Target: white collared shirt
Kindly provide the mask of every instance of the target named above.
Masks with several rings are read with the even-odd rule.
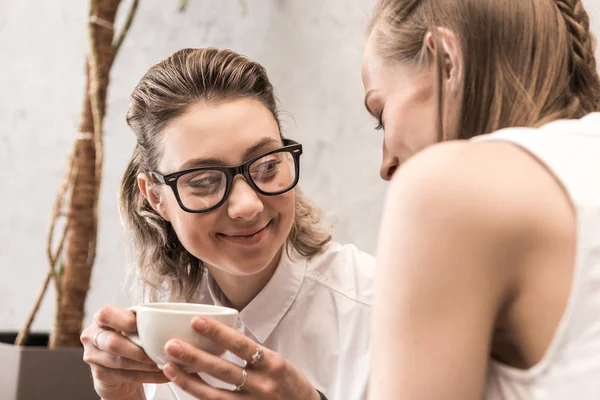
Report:
[[[302,372],[316,389],[324,393],[329,400],[359,400],[366,399],[370,362],[370,322],[372,291],[375,261],[373,257],[359,250],[354,246],[331,243],[320,253],[310,258],[304,257],[291,248],[290,255],[283,251],[280,263],[272,278],[261,292],[239,314],[239,330],[255,342],[278,353]],[[171,384],[166,385],[145,385],[147,400],[185,400],[193,398]],[[213,279],[207,273],[198,295],[198,303],[220,305],[221,292]],[[227,352],[225,358],[241,365],[241,360]]]

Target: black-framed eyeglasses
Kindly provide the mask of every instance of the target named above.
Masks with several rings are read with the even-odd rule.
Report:
[[[240,165],[232,167],[218,166],[193,168],[166,175],[155,172],[150,172],[159,183],[165,184],[171,187],[180,206],[184,211],[192,213],[201,213],[213,210],[221,206],[229,196],[235,176],[239,174],[243,175],[248,184],[258,193],[267,196],[274,196],[282,194],[290,190],[296,186],[299,180],[300,158],[302,151],[302,145],[290,139],[283,139],[284,147],[269,151],[253,158]]]

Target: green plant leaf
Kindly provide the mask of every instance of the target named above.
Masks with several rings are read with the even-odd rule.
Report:
[[[188,6],[189,0],[180,0],[179,8],[179,12],[184,12]]]

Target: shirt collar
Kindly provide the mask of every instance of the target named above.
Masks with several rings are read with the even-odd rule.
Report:
[[[265,342],[290,308],[300,291],[306,272],[306,258],[301,256],[291,245],[286,245],[283,250],[279,264],[272,277],[263,289],[239,314],[239,320],[261,344]],[[222,293],[215,280],[207,273],[207,284],[210,295],[216,305],[223,306]]]

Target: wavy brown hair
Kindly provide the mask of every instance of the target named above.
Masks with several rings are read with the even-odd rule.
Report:
[[[138,174],[156,170],[162,154],[161,133],[168,123],[185,113],[191,106],[198,103],[213,104],[240,98],[249,98],[258,100],[271,112],[281,130],[275,95],[265,69],[259,64],[230,50],[221,50],[213,48],[182,49],[150,68],[132,92],[126,121],[137,137],[136,147],[122,179],[120,193],[120,209],[131,257],[135,260],[135,272],[142,284],[144,299],[154,301],[158,299],[188,301],[192,299],[202,280],[204,269],[203,263],[184,248],[169,222],[165,221],[150,205],[138,188],[137,179]],[[288,241],[302,255],[311,256],[319,252],[331,239],[330,232],[320,227],[321,213],[296,187],[295,204],[295,217]]]
[[[436,27],[448,28],[457,36],[463,53],[464,76],[459,131],[450,133],[453,139],[466,139],[507,127],[520,126],[535,127],[556,119],[574,119],[600,109],[600,79],[596,69],[595,40],[590,30],[590,21],[581,0],[379,0],[368,31],[375,36],[377,52],[389,61],[411,63],[418,65],[436,63],[438,95],[438,132],[440,139],[448,136],[448,132],[443,132],[442,58],[439,53],[440,45]],[[424,43],[427,32],[431,32],[436,45],[437,54],[429,55]]]

